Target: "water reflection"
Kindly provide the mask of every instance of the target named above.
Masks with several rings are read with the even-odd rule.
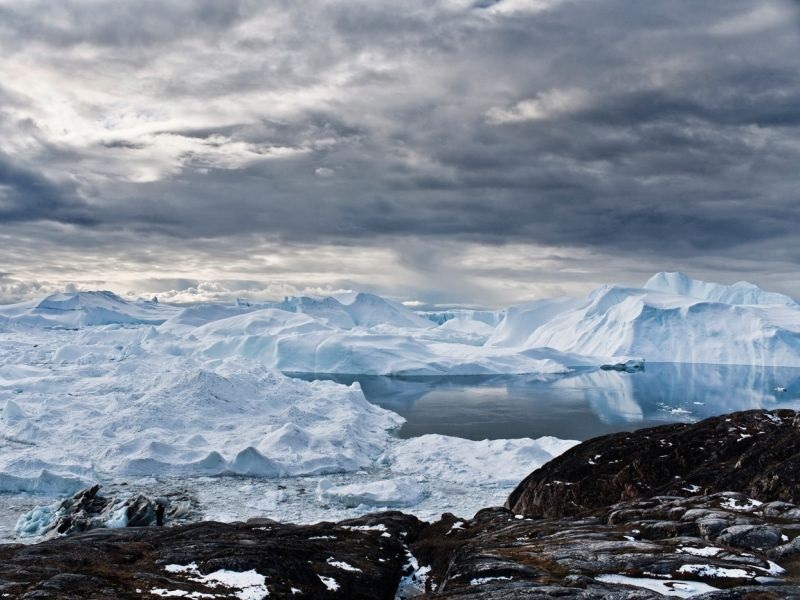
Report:
[[[359,381],[368,400],[403,415],[408,420],[398,434],[403,438],[429,433],[438,433],[474,439],[552,436],[574,439],[584,439],[606,433],[680,421],[692,421],[719,414],[755,408],[800,407],[800,368],[754,367],[690,364],[648,363],[646,371],[634,373],[594,370],[580,370],[560,376],[394,377],[364,376],[323,376],[344,383]]]

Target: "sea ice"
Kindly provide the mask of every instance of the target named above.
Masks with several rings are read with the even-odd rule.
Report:
[[[393,479],[372,481],[364,484],[334,485],[328,480],[324,479],[317,484],[317,499],[321,504],[337,503],[346,507],[373,506],[391,508],[413,506],[419,503],[426,495],[426,491],[411,478],[397,478]]]

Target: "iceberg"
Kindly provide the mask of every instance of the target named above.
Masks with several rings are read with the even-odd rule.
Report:
[[[800,307],[787,297],[760,291],[749,283],[721,286],[692,280],[678,274],[657,274],[642,288],[609,285],[593,290],[585,300],[543,301],[515,310],[510,309],[487,344],[501,347],[538,348],[548,347],[561,352],[587,356],[618,357],[602,364],[625,363],[628,358],[641,358],[654,362],[760,365],[800,367]]]
[[[361,484],[335,485],[326,479],[319,481],[316,494],[318,502],[322,504],[335,503],[346,507],[355,508],[360,506],[394,508],[414,506],[420,502],[426,495],[425,489],[411,478],[405,477],[373,481]]]
[[[161,324],[178,310],[174,307],[162,305],[157,302],[142,300],[130,302],[109,291],[88,291],[86,292],[70,292],[51,294],[39,300],[4,306],[0,306],[0,316],[9,324],[14,324],[45,328],[76,329],[89,326],[115,324]]]

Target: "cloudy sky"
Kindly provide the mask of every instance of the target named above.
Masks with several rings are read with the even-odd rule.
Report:
[[[600,282],[642,283],[655,270],[684,270],[695,276],[725,282],[746,279],[800,297],[800,3],[796,0],[348,0],[38,1],[0,0],[0,301],[13,301],[69,285],[134,294],[159,294],[163,300],[267,298],[302,292],[361,289],[422,303],[497,306],[539,296],[582,293]]]

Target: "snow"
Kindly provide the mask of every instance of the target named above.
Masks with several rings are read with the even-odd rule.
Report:
[[[334,557],[329,557],[326,562],[330,565],[336,568],[351,572],[361,572],[361,569],[353,566],[346,562],[342,561],[337,561]]]
[[[470,586],[478,586],[495,581],[509,581],[513,578],[509,576],[492,576],[489,577],[474,578],[470,580]]]
[[[355,531],[370,531],[387,532],[387,527],[383,524],[376,524],[378,525],[367,526],[369,525],[355,526],[343,526],[343,528],[348,530]]]
[[[208,594],[200,592],[190,592],[187,590],[167,590],[164,588],[154,588],[150,590],[151,594],[162,597],[173,597],[194,599],[209,598],[215,598],[216,596],[212,594]]]
[[[323,584],[324,584],[328,591],[334,592],[339,590],[340,586],[337,581],[333,578],[327,576],[319,575],[317,576]]]
[[[714,557],[722,551],[722,548],[721,548],[711,546],[707,547],[682,547],[678,548],[677,553],[685,553],[695,556]]]
[[[427,581],[432,567],[428,565],[424,566],[420,566],[418,560],[406,546],[405,550],[406,556],[406,562],[402,570],[404,574],[399,583],[395,595],[395,600],[406,600],[410,598],[414,598],[425,594]]]
[[[754,510],[763,505],[763,502],[750,498],[747,499],[740,505],[737,498],[727,498],[720,502],[720,507],[728,509],[728,510],[741,511],[745,512]]]
[[[205,575],[201,574],[196,563],[185,565],[170,564],[164,567],[165,571],[172,574],[184,574],[189,575],[188,580],[202,584],[212,588],[223,587],[234,590],[233,596],[241,600],[259,600],[270,595],[266,583],[266,578],[253,569],[241,572],[221,569]],[[152,589],[151,592],[163,596],[181,596],[182,590],[167,591],[162,589],[158,591]],[[214,597],[206,595],[205,597]]]
[[[601,574],[594,579],[606,583],[623,585],[648,589],[667,596],[685,598],[716,591],[720,590],[705,583],[688,581],[683,580],[679,581],[667,579],[639,578],[613,574]]]
[[[702,577],[719,578],[750,578],[755,577],[753,573],[744,569],[738,568],[730,568],[711,565],[699,564],[687,564],[682,566],[676,571],[679,573],[694,574]]]

